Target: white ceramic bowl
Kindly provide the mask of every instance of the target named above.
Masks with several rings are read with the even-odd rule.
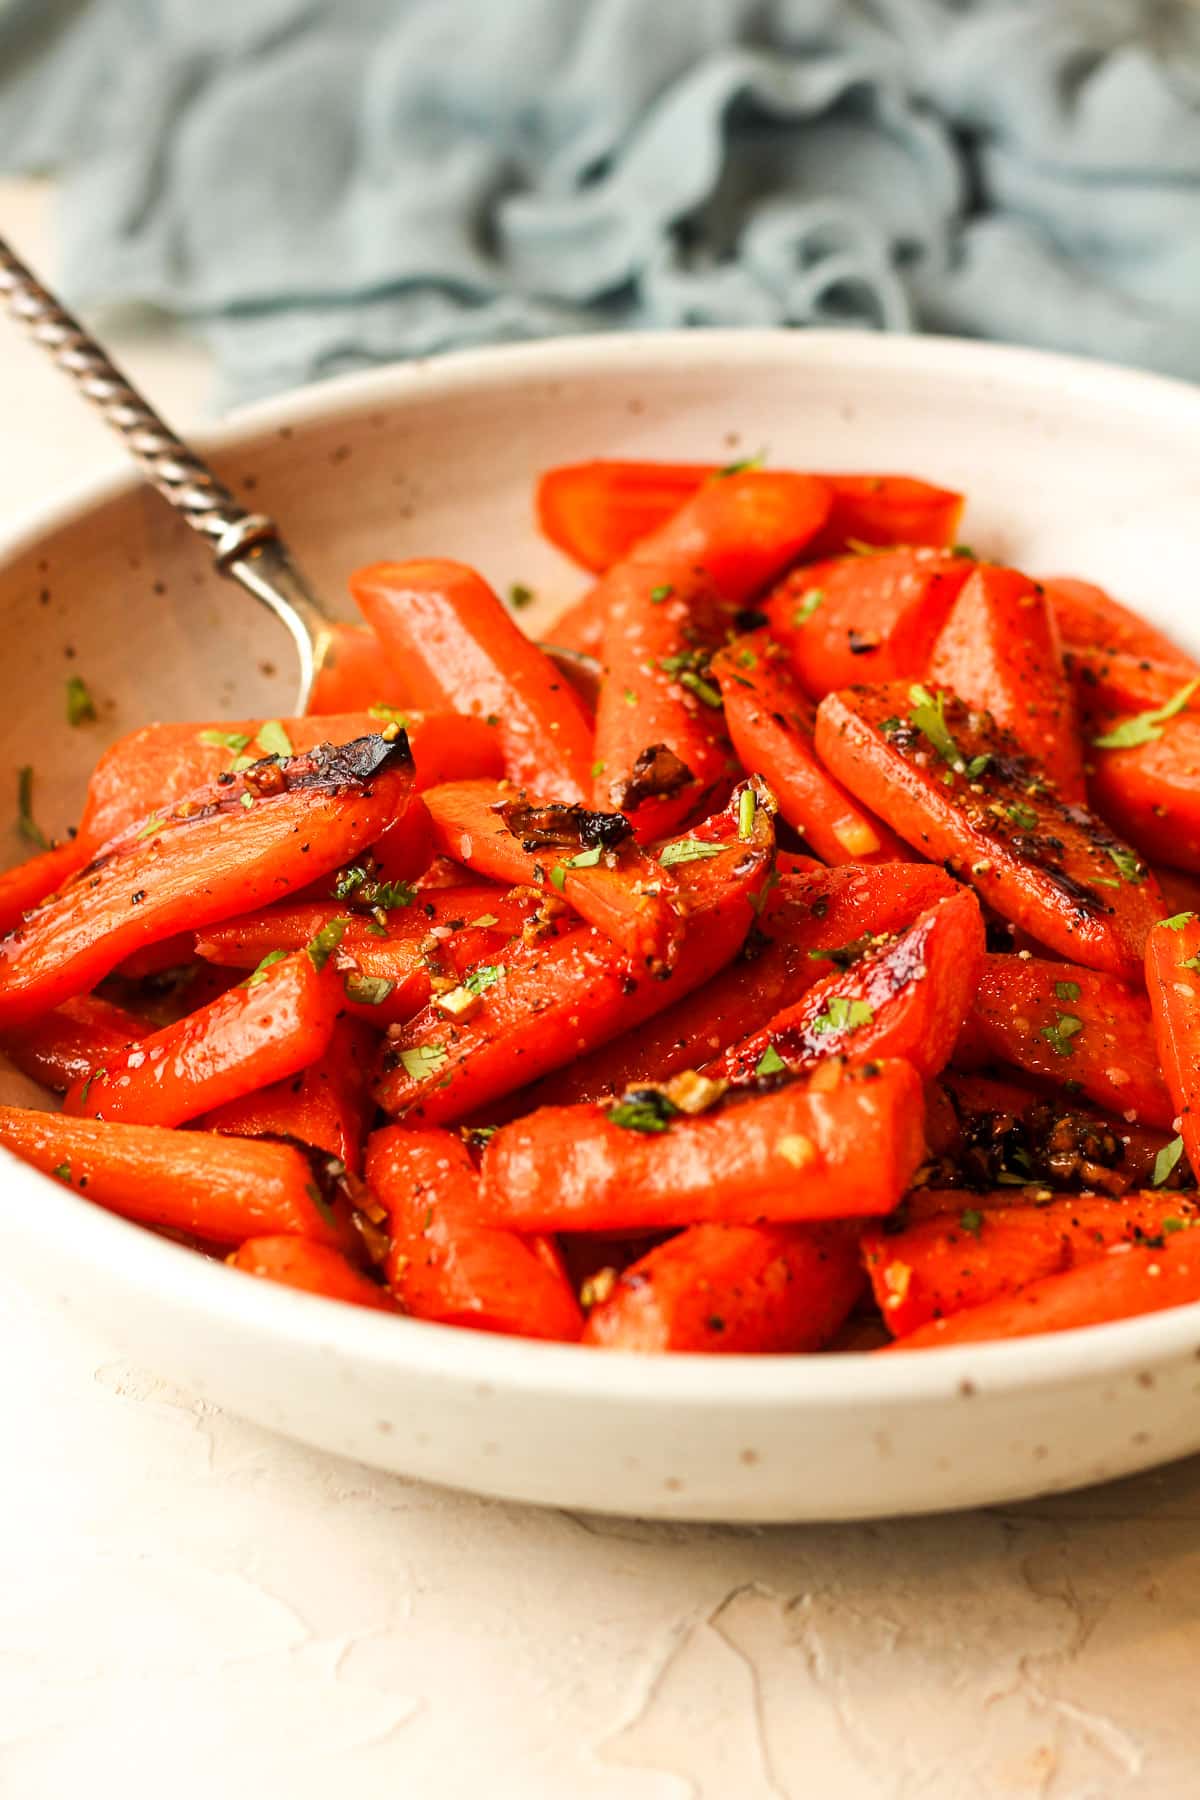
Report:
[[[362,1312],[247,1279],[111,1217],[4,1155],[0,1220],[4,1259],[32,1287],[100,1319],[121,1349],[213,1401],[298,1438],[395,1471],[512,1498],[625,1513],[757,1521],[848,1518],[1003,1501],[1116,1476],[1200,1448],[1200,1307],[1065,1336],[899,1357],[648,1358],[515,1341]],[[967,541],[1038,572],[1079,572],[1107,583],[1200,650],[1194,595],[1200,548],[1200,390],[1095,364],[950,340],[828,334],[693,334],[580,340],[478,353],[341,380],[249,412],[208,441],[235,488],[279,516],[316,579],[335,597],[355,564],[385,556],[444,553],[477,562],[499,587],[520,579],[540,594],[537,630],[582,583],[535,535],[529,498],[535,472],[554,462],[603,454],[730,460],[766,445],[775,466],[910,471],[968,490]],[[42,820],[60,830],[75,816],[89,763],[114,733],[146,720],[284,711],[293,678],[282,633],[209,572],[201,545],[131,477],[58,504],[0,551],[0,624],[9,647],[3,671],[5,766],[35,763]],[[62,728],[63,677],[80,671],[103,702],[103,725],[71,733]]]

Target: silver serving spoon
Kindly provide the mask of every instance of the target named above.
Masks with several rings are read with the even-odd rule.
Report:
[[[307,711],[314,682],[330,646],[333,616],[294,562],[273,519],[242,507],[197,452],[177,436],[92,337],[0,238],[0,300],[7,300],[9,310],[102,416],[163,497],[209,542],[217,571],[233,579],[278,617],[292,637],[300,663],[296,714]],[[594,701],[600,670],[594,657],[543,644],[563,673],[590,703]]]

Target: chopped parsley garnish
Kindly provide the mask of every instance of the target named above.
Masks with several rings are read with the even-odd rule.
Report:
[[[497,965],[479,965],[465,978],[463,985],[472,995],[479,995],[502,980],[506,971],[506,964]]]
[[[1158,922],[1166,928],[1176,932],[1182,931],[1184,927],[1197,916],[1193,911],[1184,911]]]
[[[913,708],[909,716],[911,725],[923,734],[944,761],[952,766],[963,762],[959,750],[945,722],[945,694],[939,691],[936,696],[919,683],[909,688],[909,699]]]
[[[689,669],[679,674],[679,683],[691,692],[706,705],[714,709],[721,709],[723,702],[719,688],[694,671]]]
[[[787,1066],[784,1061],[779,1055],[773,1044],[768,1044],[755,1066],[754,1073],[756,1077],[766,1076],[786,1071]]]
[[[633,689],[626,687],[623,691],[623,699],[626,705],[632,707],[638,705],[638,698],[637,693]]]
[[[831,1031],[852,1030],[871,1022],[874,1016],[873,1008],[866,1001],[835,995],[830,998],[826,1010],[812,1021],[810,1028],[813,1033],[820,1034]]]
[[[408,717],[404,711],[393,706],[380,703],[375,703],[368,708],[369,716],[385,723],[394,723],[402,729],[407,729],[408,723]]]
[[[1035,830],[1039,822],[1039,815],[1035,810],[1019,802],[1014,802],[1006,805],[1005,810],[1010,821],[1021,830],[1027,832]]]
[[[103,1066],[90,1071],[82,1086],[80,1094],[80,1105],[86,1105],[93,1084],[97,1081],[103,1081],[107,1076],[107,1070]]]
[[[204,746],[226,750],[236,755],[244,751],[252,740],[249,734],[239,733],[227,733],[215,728],[208,728],[196,733],[196,741]]]
[[[598,759],[592,764],[590,773],[594,780],[604,773],[606,765],[603,759]]]
[[[951,549],[950,555],[970,560],[978,560],[977,553],[969,546],[965,544],[955,544]]]
[[[603,851],[603,846],[598,844],[580,852],[559,864],[550,870],[550,881],[559,893],[564,892],[566,871],[590,868],[599,865]]]
[[[1189,1228],[1189,1221],[1178,1217],[1172,1216],[1164,1218],[1161,1222],[1160,1229],[1164,1235],[1175,1233]]]
[[[34,819],[32,809],[34,772],[32,766],[27,765],[18,769],[18,800],[17,829],[20,836],[27,842],[42,850],[49,848],[48,840]]]
[[[55,1177],[68,1185],[72,1185],[72,1173],[70,1163],[65,1162],[56,1166],[52,1172]]]
[[[714,479],[724,479],[745,472],[751,471],[762,467],[767,457],[767,451],[765,447],[754,455],[729,463],[716,471]]]
[[[971,759],[966,765],[966,774],[970,780],[977,780],[985,771],[991,760],[990,754],[984,753]]]
[[[509,605],[515,610],[521,610],[533,603],[536,597],[534,591],[524,583],[515,582],[509,585],[507,597]]]
[[[251,793],[247,791],[242,793],[240,797],[240,805],[247,810],[251,809],[255,803],[255,796]]]
[[[1103,749],[1123,749],[1136,747],[1158,740],[1163,736],[1162,724],[1182,712],[1200,685],[1200,676],[1188,683],[1160,707],[1123,719],[1110,730],[1092,739],[1092,746]]]
[[[347,926],[351,922],[346,918],[339,917],[329,920],[315,935],[306,947],[306,951],[315,969],[319,971],[323,970],[330,958],[340,946]]]
[[[806,952],[808,958],[814,960],[828,960],[841,969],[849,968],[859,961],[866,952],[875,946],[875,940],[869,933],[844,945],[825,949],[811,949]]]
[[[740,667],[751,669],[757,666],[758,658],[754,650],[744,649],[737,655],[737,661]]]
[[[277,963],[285,959],[288,953],[280,948],[267,953],[242,985],[247,988],[251,988],[257,985],[265,979],[268,970]]]
[[[981,1236],[984,1220],[982,1212],[973,1208],[968,1208],[961,1213],[959,1223],[962,1230],[977,1239]]]
[[[334,897],[343,901],[349,900],[373,910],[380,909],[386,911],[409,906],[415,898],[416,890],[406,883],[381,881],[361,865],[356,864],[343,869],[334,882]]]
[[[1133,851],[1119,845],[1106,845],[1105,851],[1117,869],[1121,879],[1132,885],[1140,885],[1146,878],[1146,868]]]
[[[753,836],[757,805],[755,793],[752,788],[748,787],[740,794],[738,818],[738,837],[740,841],[750,841]]]
[[[718,843],[711,843],[690,837],[667,844],[660,853],[658,860],[662,866],[669,867],[718,856],[726,846]]]
[[[150,837],[163,828],[166,822],[161,816],[155,816],[150,819],[137,834],[136,841],[141,841]]]
[[[1157,1188],[1165,1183],[1180,1161],[1183,1151],[1183,1141],[1181,1136],[1177,1136],[1159,1150],[1155,1159],[1152,1177],[1152,1185]]]
[[[656,1089],[647,1088],[632,1091],[609,1109],[607,1115],[608,1121],[622,1128],[649,1134],[665,1132],[674,1118],[679,1115],[679,1110],[666,1094]]]
[[[825,598],[824,591],[819,588],[813,588],[806,592],[792,614],[792,623],[794,627],[802,627],[810,620]]]
[[[281,757],[290,757],[295,754],[292,744],[282,724],[275,719],[265,723],[260,729],[257,740],[265,755],[275,755]]]
[[[673,584],[666,583],[655,586],[651,591],[649,596],[651,604],[660,605],[673,595],[675,591]]]
[[[344,991],[348,999],[354,1002],[378,1007],[394,991],[395,982],[383,977],[375,977],[357,972],[349,972],[344,977]]]
[[[1059,1056],[1073,1055],[1074,1049],[1073,1039],[1083,1029],[1084,1021],[1075,1015],[1060,1012],[1055,1024],[1042,1028],[1041,1034]]]
[[[421,1045],[399,1051],[399,1062],[411,1079],[420,1080],[438,1073],[449,1058],[449,1051],[441,1045]]]
[[[73,675],[66,681],[66,709],[68,724],[74,728],[86,723],[96,721],[98,716],[96,706],[88,687],[81,677]]]
[[[1058,1000],[1065,1003],[1073,1003],[1079,1001],[1081,994],[1080,984],[1072,980],[1065,980],[1054,983],[1054,989],[1055,995]]]

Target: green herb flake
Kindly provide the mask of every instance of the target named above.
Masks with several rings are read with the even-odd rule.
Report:
[[[1124,749],[1137,747],[1158,740],[1163,736],[1162,724],[1183,711],[1200,685],[1200,676],[1188,683],[1160,707],[1123,719],[1109,731],[1091,739],[1092,746],[1102,749]]]
[[[253,988],[266,979],[267,971],[276,964],[286,958],[288,951],[277,949],[267,953],[242,985],[247,988]]]
[[[206,747],[221,749],[238,755],[245,750],[252,740],[249,734],[224,732],[215,728],[208,728],[196,733],[196,741]]]
[[[738,825],[738,837],[740,841],[749,842],[753,837],[757,803],[753,788],[747,787],[742,792],[739,798]]]
[[[1146,867],[1131,849],[1118,845],[1105,846],[1106,853],[1117,869],[1120,879],[1132,885],[1140,885],[1146,880]]]
[[[343,984],[346,997],[353,1002],[373,1006],[381,1005],[395,989],[395,983],[387,978],[370,976],[359,972],[350,972],[345,975]]]
[[[714,479],[725,479],[735,475],[761,468],[765,463],[768,451],[764,448],[754,455],[729,463],[716,471]]]
[[[650,592],[649,598],[652,605],[660,605],[673,596],[675,589],[673,584],[667,583],[655,586]]]
[[[798,628],[804,626],[813,616],[824,600],[825,596],[823,589],[813,588],[806,592],[792,614],[792,625]]]
[[[103,1066],[90,1071],[83,1084],[80,1094],[80,1106],[86,1105],[91,1090],[95,1082],[105,1080],[107,1076],[107,1070]]]
[[[249,792],[243,792],[240,798],[240,805],[247,810],[251,809],[255,803],[255,796]]]
[[[628,706],[633,707],[638,704],[638,695],[633,689],[626,687],[623,691],[623,695],[624,703]]]
[[[1035,830],[1039,822],[1039,815],[1035,810],[1019,802],[1014,802],[1005,806],[1005,811],[1010,821],[1021,831],[1028,832]]]
[[[96,705],[86,684],[80,676],[73,675],[66,681],[66,712],[68,724],[73,728],[96,721],[98,716]]]
[[[766,1076],[786,1071],[787,1066],[784,1061],[779,1055],[773,1044],[768,1044],[755,1066],[754,1073],[756,1077]]]
[[[1079,1001],[1081,994],[1080,984],[1072,980],[1065,980],[1054,983],[1055,996],[1059,1001],[1070,1004]]]
[[[961,1213],[959,1223],[962,1230],[978,1240],[981,1236],[984,1220],[982,1212],[973,1208],[968,1208]]]
[[[282,724],[276,719],[265,723],[260,729],[257,740],[265,755],[272,755],[287,758],[295,754],[292,744]]]
[[[565,870],[560,864],[550,868],[549,878],[552,885],[561,895],[565,890]]]
[[[977,780],[984,774],[991,760],[990,754],[985,753],[972,758],[966,765],[966,775],[971,780]]]
[[[350,920],[344,917],[337,917],[328,921],[315,935],[306,947],[306,952],[315,969],[319,972],[324,969],[330,958],[340,946]]]
[[[719,843],[710,843],[691,837],[668,843],[661,852],[658,859],[661,866],[670,867],[710,858],[720,855],[726,847]]]
[[[664,1133],[674,1118],[678,1116],[678,1109],[663,1092],[653,1089],[633,1090],[608,1110],[607,1115],[609,1122],[622,1128],[648,1134]]]
[[[166,822],[160,815],[150,818],[137,834],[136,841],[142,841],[154,835],[164,828]]]
[[[493,965],[480,964],[464,980],[463,985],[472,995],[480,995],[503,980],[506,970],[506,964]]]
[[[394,723],[401,729],[408,729],[408,718],[405,712],[398,708],[381,703],[377,703],[370,706],[367,710],[370,717],[384,723]]]
[[[976,552],[967,544],[955,544],[951,549],[950,553],[952,556],[974,561],[979,560]]]
[[[315,1183],[305,1183],[305,1189],[306,1193],[327,1225],[333,1225],[335,1221],[332,1207],[319,1188]]]
[[[719,688],[694,671],[688,670],[679,675],[680,684],[691,692],[706,705],[714,709],[720,709],[724,703]]]
[[[590,773],[593,779],[597,779],[604,773],[606,765],[604,759],[598,759],[592,764]]]
[[[405,1072],[412,1080],[419,1081],[437,1074],[449,1059],[449,1051],[442,1045],[421,1045],[400,1050],[399,1061]]]
[[[49,849],[49,842],[33,817],[33,793],[34,771],[31,765],[25,765],[18,770],[18,807],[16,827],[19,834],[25,841],[42,850]]]
[[[565,870],[572,870],[592,868],[600,863],[604,846],[597,844],[580,852],[563,862],[560,867]]]
[[[1084,1021],[1077,1016],[1067,1013],[1059,1013],[1056,1023],[1042,1028],[1040,1035],[1048,1042],[1057,1055],[1066,1056],[1073,1054],[1074,1050],[1073,1040],[1084,1027]]]
[[[1159,1150],[1155,1159],[1152,1177],[1152,1186],[1161,1187],[1168,1179],[1180,1161],[1184,1149],[1182,1136],[1177,1136]]]
[[[507,595],[508,603],[513,610],[522,610],[532,604],[536,598],[535,591],[523,583],[515,582],[509,585]]]
[[[1184,911],[1158,922],[1166,928],[1175,932],[1179,932],[1197,916],[1193,911]]]
[[[945,694],[940,691],[935,695],[922,685],[914,684],[909,690],[909,699],[913,709],[909,716],[911,725],[923,734],[944,762],[952,766],[959,765],[963,759],[945,721]]]
[[[1161,1232],[1166,1235],[1189,1229],[1189,1221],[1175,1216],[1169,1216],[1162,1220],[1160,1226]]]
[[[69,1186],[72,1184],[72,1172],[70,1163],[65,1162],[56,1166],[52,1172],[55,1177]]]
[[[751,669],[756,668],[758,661],[757,653],[748,649],[743,649],[738,655],[736,659],[740,667]]]
[[[866,1001],[835,995],[830,998],[825,1012],[813,1020],[810,1028],[813,1033],[820,1034],[832,1031],[852,1030],[871,1022],[874,1016],[873,1008]]]

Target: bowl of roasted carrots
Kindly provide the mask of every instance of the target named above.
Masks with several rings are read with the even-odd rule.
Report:
[[[92,1313],[131,1352],[263,1423],[391,1469],[525,1499],[685,1517],[826,1518],[994,1501],[1116,1474],[1200,1447],[1190,1408],[1200,1336],[1200,659],[1181,574],[1197,547],[1184,474],[1200,411],[1193,390],[1096,365],[952,342],[801,334],[690,335],[499,350],[355,378],[245,414],[212,441],[230,483],[277,514],[344,614],[308,713],[289,717],[281,649],[132,480],[62,502],[0,550],[12,825],[0,887],[0,1130],[6,1258],[18,1276]]]

